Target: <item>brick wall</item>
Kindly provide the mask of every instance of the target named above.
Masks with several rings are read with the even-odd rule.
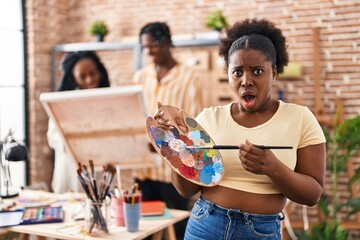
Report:
[[[52,174],[52,153],[47,144],[46,134],[48,118],[38,100],[40,93],[49,91],[50,87],[50,71],[51,67],[50,58],[50,51],[53,45],[59,43],[69,41],[66,34],[66,30],[69,26],[67,13],[69,8],[68,7],[67,1],[26,1],[26,17],[28,58],[29,108],[29,112],[30,167],[30,183],[36,183],[42,181],[50,183]]]
[[[249,17],[268,18],[281,27],[288,41],[288,48],[291,61],[300,63],[303,67],[303,74],[300,80],[294,81],[277,81],[276,86],[283,88],[286,101],[300,101],[312,109],[314,105],[314,97],[312,30],[313,26],[319,28],[320,64],[321,87],[323,106],[322,112],[332,118],[336,107],[335,100],[337,96],[343,99],[345,117],[349,117],[359,114],[360,108],[360,2],[356,0],[352,1],[344,0],[304,0],[300,1],[290,0],[246,0],[241,1],[227,0],[221,1],[207,0],[151,0],[145,1],[135,0],[131,1],[115,0],[61,0],[55,1],[35,0],[26,2],[28,38],[29,103],[30,117],[31,183],[42,181],[50,182],[52,165],[51,158],[51,152],[47,145],[46,134],[48,120],[38,100],[39,94],[50,90],[50,57],[51,49],[54,45],[75,42],[90,42],[96,40],[86,32],[92,22],[99,19],[105,20],[109,26],[110,32],[104,41],[111,42],[117,42],[136,41],[139,29],[145,23],[151,21],[165,21],[170,25],[173,35],[192,35],[196,33],[210,31],[205,26],[204,22],[208,13],[218,8],[227,16],[230,23]],[[121,85],[127,83],[131,78],[134,71],[134,59],[133,52],[128,50],[120,52],[103,52],[99,53],[108,70],[113,85]],[[359,165],[360,159],[356,157],[353,164]],[[346,183],[347,176],[343,175],[340,180]],[[328,176],[327,182],[332,182]],[[57,58],[59,62],[61,54]]]

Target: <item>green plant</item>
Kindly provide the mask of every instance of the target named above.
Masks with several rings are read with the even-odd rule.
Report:
[[[346,209],[348,213],[346,219],[360,211],[360,197],[356,197],[351,194],[349,198],[345,203],[338,203],[338,194],[337,190],[338,178],[340,172],[346,169],[347,162],[351,156],[357,153],[360,147],[360,115],[346,120],[342,123],[334,128],[332,135],[328,134],[327,136],[328,144],[332,149],[331,153],[328,157],[329,162],[332,173],[333,184],[332,189],[332,196],[323,195],[320,200],[318,206],[325,218],[318,224],[312,227],[309,233],[305,233],[305,239],[317,239],[325,240],[329,239],[344,240],[348,238],[348,233],[341,225],[339,213]],[[348,183],[348,187],[349,193],[352,185],[356,183],[360,183],[360,167],[358,167]]]
[[[96,20],[98,21],[93,22],[90,27],[89,29],[89,33],[93,35],[97,35],[104,36],[108,34],[109,30],[107,25],[104,21],[100,20]]]
[[[220,10],[216,10],[216,11],[210,13],[207,18],[206,22],[206,26],[215,30],[217,30],[219,31],[228,26],[228,22],[225,16],[224,16]]]

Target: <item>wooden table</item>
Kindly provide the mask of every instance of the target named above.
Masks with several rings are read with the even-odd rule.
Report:
[[[130,240],[143,239],[153,234],[152,239],[160,239],[164,231],[167,236],[167,239],[176,239],[173,226],[176,223],[189,217],[189,212],[187,211],[169,209],[173,217],[172,218],[156,219],[140,219],[139,232],[131,233],[127,232],[125,227],[116,227],[110,226],[110,234],[98,234],[94,236],[87,236],[79,233],[80,225],[84,223],[80,222],[74,222],[66,221],[62,223],[41,224],[27,225],[22,225],[6,228],[10,231],[43,237],[47,237],[59,239],[115,239]],[[77,229],[76,225],[79,226]]]
[[[153,240],[160,240],[163,234],[166,233],[166,239],[172,240],[176,238],[173,225],[178,222],[182,221],[190,216],[190,212],[181,210],[169,209],[169,213],[168,216],[160,217],[141,217],[139,225],[139,231],[134,233],[127,232],[125,227],[120,227],[109,225],[109,234],[100,233],[89,235],[85,235],[81,230],[84,223],[83,221],[75,221],[71,219],[71,214],[74,206],[73,204],[59,201],[65,205],[63,205],[65,213],[65,217],[64,222],[60,223],[21,225],[5,228],[3,229],[4,231],[17,232],[22,234],[22,239],[26,239],[30,235],[35,235],[39,239],[53,238],[58,239],[115,239],[130,240],[143,239],[151,235]],[[66,194],[57,194],[39,191],[27,191],[21,191],[20,196],[26,198],[36,196],[42,198],[46,203],[53,204],[54,200],[60,199],[64,200],[69,198]],[[70,193],[70,198],[74,196],[78,198],[84,195],[82,194]]]

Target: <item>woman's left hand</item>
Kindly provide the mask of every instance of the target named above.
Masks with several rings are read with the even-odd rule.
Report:
[[[253,145],[250,141],[246,139],[245,144],[240,144],[239,157],[240,160],[244,169],[255,174],[262,174],[269,175],[266,173],[268,173],[274,170],[277,159],[271,150],[265,149],[261,149]]]
[[[173,108],[172,112],[167,113],[172,115],[170,116],[174,119],[174,123],[171,122],[170,119],[165,117],[165,113],[162,110],[163,105],[159,102],[158,103],[158,112],[155,114],[154,118],[162,129],[167,130],[169,130],[173,128],[174,127],[173,124],[176,124],[179,129],[184,133],[186,133],[188,132],[188,128],[184,120],[185,118],[183,109],[179,109],[175,111]]]

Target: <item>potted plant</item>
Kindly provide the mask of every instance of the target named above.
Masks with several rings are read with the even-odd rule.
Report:
[[[102,42],[103,41],[105,36],[108,34],[109,30],[107,25],[104,21],[100,20],[96,20],[98,21],[93,22],[90,27],[89,29],[89,33],[96,36],[98,42]]]
[[[226,18],[222,13],[220,10],[218,10],[211,12],[208,16],[206,22],[206,26],[214,30],[219,31],[220,31],[228,26],[228,22]]]

